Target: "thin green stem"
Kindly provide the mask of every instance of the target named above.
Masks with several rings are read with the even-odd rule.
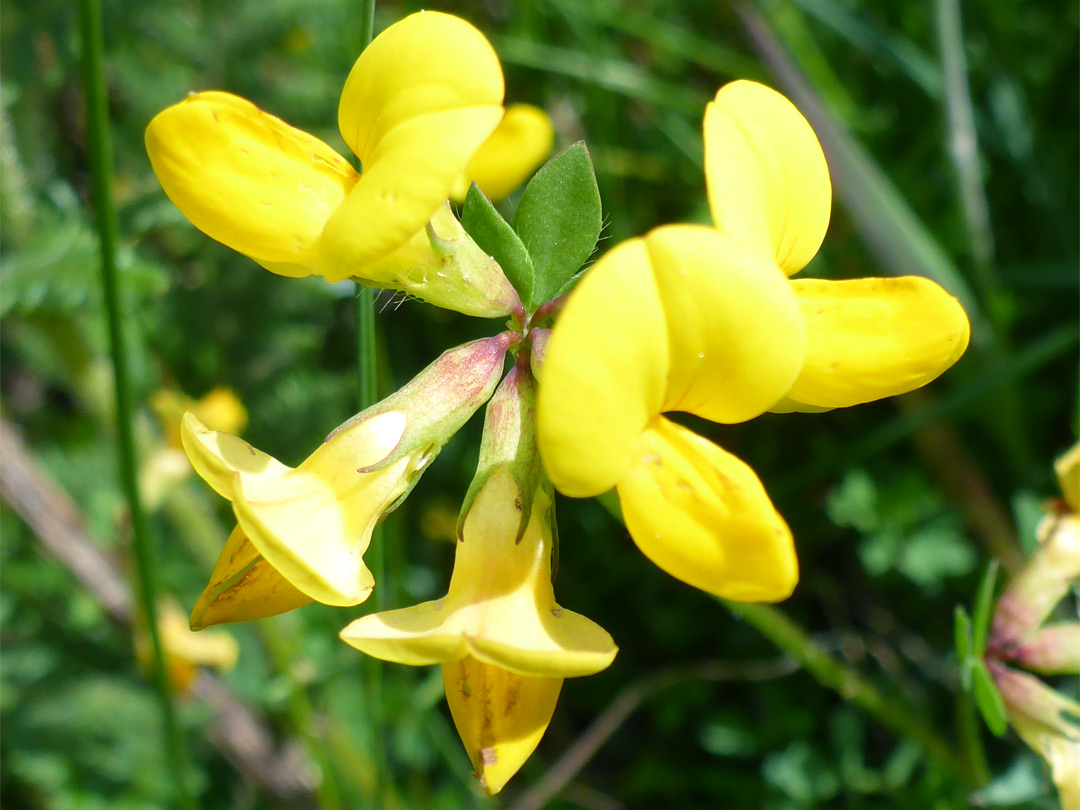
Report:
[[[357,388],[359,409],[364,410],[378,401],[378,381],[377,336],[374,303],[375,296],[371,288],[358,285],[356,300],[357,340]],[[375,758],[378,764],[375,770],[374,806],[381,806],[386,782],[386,747],[383,743],[384,717],[382,687],[383,666],[380,660],[368,656],[363,663],[369,698],[369,719]],[[376,612],[386,608],[385,555],[383,532],[380,526],[375,526],[365,560],[376,582],[373,597],[373,605]],[[359,17],[360,22],[359,37],[361,50],[367,47],[373,37],[375,0],[360,0]]]
[[[119,229],[117,212],[112,197],[112,149],[105,80],[103,30],[99,0],[80,0],[79,8],[84,84],[89,142],[92,196],[101,254],[101,278],[114,376],[117,440],[121,481],[129,506],[140,605],[153,648],[154,680],[160,704],[167,760],[166,767],[175,782],[176,806],[187,809],[196,807],[186,785],[187,760],[171,697],[170,684],[157,622],[158,581],[149,524],[143,511],[138,487],[133,415],[135,410],[129,371],[120,288],[116,265],[116,245]]]
[[[968,762],[908,707],[895,702],[854,669],[839,662],[779,610],[769,605],[733,602],[719,599],[731,612],[751,625],[777,646],[797,659],[803,666],[821,685],[838,693],[894,732],[918,742],[930,757],[954,771],[974,786],[976,781]]]

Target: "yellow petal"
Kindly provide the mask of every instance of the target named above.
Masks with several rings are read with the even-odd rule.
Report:
[[[447,14],[427,11],[413,14],[384,31],[361,53],[346,82],[339,107],[339,125],[343,138],[361,160],[364,176],[327,224],[320,243],[320,270],[332,281],[363,274],[363,266],[383,258],[416,236],[449,195],[474,152],[496,127],[502,115],[503,76],[496,54],[484,36],[467,22]]]
[[[209,236],[250,257],[279,274],[303,277],[314,272],[316,245],[325,223],[356,182],[357,174],[348,163],[324,142],[292,127],[241,98],[220,91],[195,94],[155,116],[146,130],[146,145],[152,166],[168,196],[194,225]]]
[[[684,428],[659,416],[642,435],[632,467],[617,487],[623,514],[632,539],[646,556],[669,574],[691,585],[721,597],[741,601],[766,602],[779,601],[790,595],[798,579],[798,569],[791,532],[774,508],[753,470],[734,456]]]
[[[1061,491],[1066,502],[1074,512],[1080,512],[1080,442],[1070,450],[1055,461],[1055,471]]]
[[[201,422],[212,430],[234,433],[242,432],[247,424],[247,412],[237,395],[232,389],[225,387],[216,387],[193,404],[192,411]]]
[[[477,495],[463,525],[463,540],[458,545],[449,591],[446,598],[409,608],[368,615],[354,621],[341,632],[342,639],[362,652],[386,660],[412,665],[427,665],[460,659],[468,655],[521,675],[545,677],[570,677],[592,674],[608,666],[618,651],[608,633],[585,617],[556,605],[551,580],[552,539],[549,497],[541,491],[535,497],[532,519],[518,543],[520,494],[510,474],[501,468],[490,478]]]
[[[537,413],[538,444],[548,475],[561,492],[574,497],[591,497],[611,489],[624,474],[632,458],[640,432],[662,407],[669,370],[668,331],[644,239],[635,239],[619,244],[590,269],[569,299],[546,346],[542,383],[539,390]]]
[[[220,495],[228,500],[232,501],[237,473],[246,476],[265,476],[272,479],[282,476],[291,469],[236,436],[207,429],[190,410],[184,415],[181,426],[181,435],[183,447],[196,472]]]
[[[742,79],[723,86],[706,109],[704,123],[706,184],[714,222],[719,229],[745,241],[748,247],[773,257],[777,265],[789,276],[799,271],[812,259],[823,241],[831,213],[831,186],[827,165],[818,140],[807,121],[785,97],[768,87]]]
[[[197,630],[217,624],[246,621],[278,615],[310,603],[312,599],[299,591],[262,558],[238,525],[230,535],[210,577],[209,582],[194,606],[190,619],[191,629]]]
[[[263,558],[295,587],[311,598],[332,605],[355,605],[367,599],[374,581],[362,558],[374,527],[383,514],[407,489],[414,472],[414,456],[409,454],[380,470],[364,473],[358,471],[384,460],[400,441],[405,427],[405,417],[400,411],[387,411],[359,421],[336,433],[296,469],[289,468],[234,436],[209,431],[189,412],[182,425],[183,444],[197,472],[220,494],[233,502],[234,512],[243,531]]]
[[[392,130],[409,121],[435,113],[472,108],[498,108],[498,113],[485,132],[462,158],[459,169],[464,168],[470,156],[495,128],[501,115],[504,85],[501,67],[493,48],[481,32],[462,19],[436,11],[425,11],[410,15],[385,30],[371,42],[354,64],[343,90],[339,108],[339,128],[345,141],[360,159],[366,173],[376,161],[376,152]]]
[[[466,170],[466,181],[456,198],[463,199],[468,188],[468,181],[475,182],[490,200],[498,200],[508,196],[525,182],[550,154],[554,140],[554,130],[550,119],[542,109],[526,104],[514,104],[509,106],[499,124],[470,160]]]
[[[448,703],[455,725],[483,788],[490,796],[498,793],[535,750],[553,715],[563,681],[559,678],[537,678],[518,675],[467,657],[442,666],[443,681]]]
[[[878,279],[873,278],[838,281],[802,279],[791,282],[807,325],[809,344],[804,368],[787,395],[789,401],[821,408],[845,407],[907,392],[929,383],[956,362],[967,348],[970,331],[969,322],[960,304],[932,281],[919,277]]]
[[[238,476],[234,493],[234,511],[242,527],[263,557],[298,589],[323,604],[346,606],[362,603],[369,596],[375,581],[363,561],[374,528],[383,514],[407,489],[415,458],[407,456],[382,469],[362,474],[359,470],[380,462],[396,447],[404,428],[404,416],[393,410],[372,417],[340,432],[321,446],[296,469],[277,479],[264,476]]]
[[[805,326],[788,280],[768,259],[745,250],[738,242],[712,228],[686,225],[658,228],[644,237],[667,321],[671,361],[662,411],[687,411],[719,423],[737,423],[760,415],[781,398],[799,374],[806,348]],[[638,340],[640,336],[630,333],[623,340]]]
[[[368,266],[415,239],[447,199],[468,158],[496,124],[501,114],[500,106],[455,109],[431,113],[402,122],[387,134],[372,151],[362,179],[353,188],[344,202],[329,219],[320,240],[319,263],[321,273],[334,282],[357,275],[378,283],[384,279],[374,276]]]

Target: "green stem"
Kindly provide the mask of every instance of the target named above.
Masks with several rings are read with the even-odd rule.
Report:
[[[364,410],[378,401],[378,385],[377,340],[374,305],[374,294],[371,288],[358,286],[356,301],[357,336],[357,390],[360,410]],[[363,663],[370,704],[369,719],[375,757],[378,763],[374,788],[375,806],[381,805],[386,781],[387,765],[383,735],[384,717],[382,687],[383,666],[380,660],[368,656]],[[375,526],[365,560],[376,582],[373,597],[373,606],[376,611],[385,609],[386,597],[384,536],[381,526]],[[374,0],[360,0],[359,16],[360,28],[359,32],[361,51],[368,46],[374,33]]]
[[[154,681],[160,704],[167,760],[166,767],[175,782],[176,807],[194,809],[195,803],[186,786],[187,761],[184,743],[177,725],[163,649],[158,628],[156,603],[159,590],[149,524],[142,507],[137,480],[137,465],[133,427],[134,399],[129,374],[128,357],[116,264],[116,245],[119,227],[112,191],[112,157],[104,67],[104,50],[100,0],[79,0],[79,12],[91,175],[91,189],[101,253],[101,278],[114,375],[115,407],[120,476],[130,512],[132,539],[137,572],[138,596],[154,652]]]
[[[780,648],[797,659],[802,665],[821,685],[834,691],[857,706],[894,732],[917,741],[930,757],[954,771],[975,787],[976,780],[967,762],[929,726],[925,724],[906,706],[900,705],[889,698],[858,672],[835,659],[778,609],[768,605],[735,602],[719,599],[731,612],[751,625]]]

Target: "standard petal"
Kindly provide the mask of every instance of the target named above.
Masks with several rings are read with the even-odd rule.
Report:
[[[146,145],[151,163],[167,195],[199,230],[282,275],[305,276],[314,272],[315,247],[323,227],[357,181],[358,174],[341,156],[320,140],[294,128],[243,99],[224,92],[198,93],[156,115],[146,130]]]
[[[228,500],[233,500],[237,475],[278,479],[292,469],[237,437],[230,434],[208,430],[190,410],[184,415],[181,425],[181,438],[184,449],[196,472],[220,495]]]
[[[631,461],[640,432],[662,407],[669,370],[669,352],[666,322],[644,239],[635,239],[620,244],[597,262],[586,274],[563,309],[546,348],[542,381],[539,390],[537,420],[539,449],[550,478],[563,493],[575,497],[595,496],[612,488],[624,474]]]
[[[509,105],[495,130],[471,158],[466,170],[466,182],[456,197],[463,200],[468,188],[468,181],[475,182],[490,200],[504,199],[522,185],[549,156],[554,142],[554,130],[550,119],[542,109],[526,104]]]
[[[846,407],[907,392],[929,383],[956,362],[967,348],[970,331],[968,319],[959,303],[933,282],[921,277],[873,278],[838,281],[801,279],[790,282],[807,324],[809,343],[805,365],[786,397],[791,402],[822,408]]]
[[[493,48],[481,32],[462,19],[436,11],[424,11],[409,16],[388,28],[371,42],[354,64],[343,90],[339,108],[339,128],[345,141],[360,159],[366,173],[377,161],[376,153],[390,132],[404,123],[435,113],[472,108],[493,108],[498,110],[486,130],[461,158],[459,170],[464,167],[472,153],[494,129],[500,117],[504,90],[502,70]]]
[[[799,374],[806,348],[805,324],[787,278],[765,257],[748,251],[730,237],[709,227],[685,225],[662,227],[644,237],[669,329],[670,368],[662,411],[687,411],[714,421],[732,423],[748,420],[764,412],[784,395]]]
[[[446,696],[456,728],[483,788],[490,795],[496,794],[519,769],[533,752],[551,720],[563,682],[562,678],[536,678],[521,676],[484,663],[470,657],[442,665],[442,672]]]
[[[707,107],[704,120],[705,168],[709,201],[716,227],[744,241],[752,249],[767,252],[787,275],[795,274],[813,258],[823,241],[831,213],[831,183],[822,149],[810,125],[789,100],[770,88],[743,79],[725,85]]]
[[[223,623],[246,621],[278,615],[308,604],[313,600],[299,591],[262,558],[238,526],[230,535],[210,577],[209,582],[194,606],[190,619],[191,629],[196,630]]]
[[[799,576],[791,531],[774,508],[753,470],[734,456],[684,428],[659,416],[642,435],[633,463],[617,490],[630,537],[647,557],[669,574],[691,585],[721,597],[740,601],[775,602],[790,596]]]
[[[373,275],[369,265],[405,245],[421,231],[447,198],[470,156],[495,126],[501,114],[501,107],[462,108],[431,113],[404,121],[385,135],[372,151],[363,176],[328,222],[320,240],[320,272],[333,282],[356,275],[379,283],[382,279]]]

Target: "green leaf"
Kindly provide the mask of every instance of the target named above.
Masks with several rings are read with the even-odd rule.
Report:
[[[474,182],[467,193],[461,216],[461,224],[480,248],[497,261],[525,305],[531,300],[534,286],[534,269],[527,250],[521,240]]]
[[[590,156],[584,142],[577,142],[556,156],[537,172],[525,189],[514,216],[513,227],[527,249],[535,271],[532,295],[525,305],[530,312],[557,294],[593,253],[602,228],[601,200]]]
[[[980,583],[974,607],[973,624],[973,655],[982,660],[985,650],[991,614],[991,610],[999,563],[993,559],[988,566]]]
[[[987,726],[995,736],[999,737],[1003,736],[1008,726],[1004,701],[985,665],[980,661],[975,661],[972,667],[973,694],[978,708]]]

